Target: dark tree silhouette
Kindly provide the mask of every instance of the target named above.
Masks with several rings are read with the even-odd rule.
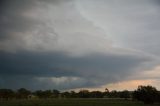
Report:
[[[156,88],[151,86],[138,86],[138,89],[133,92],[133,98],[138,99],[136,100],[142,101],[146,104],[154,104],[152,103],[156,102],[156,100],[158,96],[158,92]]]
[[[90,92],[90,97],[93,98],[101,98],[105,95],[101,92],[99,91],[94,91]]]
[[[120,98],[125,98],[126,99],[131,97],[131,95],[129,91],[127,90],[123,90],[125,91],[120,92]]]
[[[43,91],[42,90],[38,90],[33,93],[33,94],[40,98],[41,98],[45,97],[43,95]]]
[[[107,90],[106,88],[104,92],[98,91],[91,91],[91,92],[88,90],[80,90],[79,92],[71,91],[61,92],[57,90],[44,90],[30,91],[24,88],[21,88],[16,91],[14,91],[10,89],[0,89],[0,100],[4,100],[15,99],[31,99],[32,97],[36,97],[36,99],[41,98],[39,99],[56,98],[125,98],[125,99],[129,98],[129,99],[133,98],[133,100],[137,100],[142,101],[146,104],[151,104],[155,102],[160,102],[160,91],[156,91],[158,90],[154,87],[150,86],[138,86],[137,90],[133,91],[128,91],[126,90],[122,91],[118,91],[114,90],[109,92],[108,88]]]
[[[14,91],[13,91],[10,89],[0,89],[0,98],[3,99],[8,100],[14,97],[15,95]]]
[[[52,94],[53,98],[57,98],[59,96],[60,92],[60,91],[54,89],[52,92]]]
[[[67,91],[62,93],[61,94],[63,98],[70,98],[71,97],[69,92]]]
[[[77,98],[78,97],[76,92],[75,91],[71,91],[70,93],[70,97],[73,98]]]
[[[17,98],[22,99],[27,99],[28,97],[31,93],[32,92],[24,88],[21,88],[17,90]]]
[[[108,95],[108,97],[113,98],[119,98],[120,96],[119,97],[119,92],[115,90],[111,91]]]
[[[78,94],[80,98],[89,98],[90,96],[90,92],[87,90],[80,90]]]

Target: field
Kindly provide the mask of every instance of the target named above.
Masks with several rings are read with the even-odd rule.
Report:
[[[18,100],[2,101],[0,102],[0,106],[159,106],[159,104],[151,105],[146,105],[140,102],[135,102],[127,100],[123,100],[111,99],[45,99],[41,100]]]

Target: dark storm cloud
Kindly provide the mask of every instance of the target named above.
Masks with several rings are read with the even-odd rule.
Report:
[[[137,66],[142,62],[144,62],[150,60],[142,57],[143,58],[141,58],[129,55],[128,56],[109,54],[108,55],[92,54],[87,56],[79,57],[70,57],[66,55],[63,53],[43,53],[29,52],[25,52],[11,53],[1,52],[0,55],[1,60],[0,65],[0,70],[1,74],[9,75],[10,74],[21,75],[25,75],[52,76],[63,76],[61,75],[68,76],[72,76],[72,72],[74,76],[89,75],[89,76],[93,74],[89,72],[91,72],[95,70],[99,72],[101,76],[100,72],[104,72],[113,73],[117,72],[118,73],[129,71],[133,67]],[[85,70],[84,74],[83,70]],[[86,72],[89,71],[88,73]]]
[[[65,74],[62,71],[61,73],[62,69],[64,71],[63,67],[59,68],[58,69],[57,65],[61,65],[61,61],[63,62],[67,61],[69,59],[62,54],[54,53],[37,53],[31,52],[24,51],[26,52],[11,53],[1,52],[0,55],[1,61],[0,65],[1,69],[1,74],[10,75],[10,74],[15,75],[23,75],[40,76],[57,76]],[[66,75],[67,73],[67,72],[65,73]],[[70,74],[71,76],[71,73]]]
[[[104,34],[102,30],[89,20],[82,15],[78,9],[77,11],[73,3],[67,3],[72,0],[1,0],[0,3],[0,88],[4,87],[17,89],[18,88],[23,87],[31,89],[50,89],[54,88],[59,89],[67,89],[83,87],[93,87],[115,82],[118,81],[129,79],[130,74],[149,67],[150,68],[154,65],[150,64],[146,67],[146,63],[150,63],[152,59],[150,56],[145,56],[145,53],[133,51],[127,48],[115,48],[110,44],[110,40],[106,39],[107,35]],[[103,12],[105,16],[106,11],[104,8],[103,11],[97,12],[94,9],[95,14]],[[120,39],[119,32],[116,36],[116,38]],[[113,24],[114,21],[103,21],[103,23],[107,22],[111,22]],[[103,4],[105,8],[106,6],[105,1]],[[93,4],[97,7],[97,3]],[[131,31],[129,32],[134,33],[135,31]],[[147,39],[142,39],[147,42]],[[118,29],[123,26],[121,25]],[[134,34],[129,34],[132,36]],[[129,41],[128,46],[131,41]],[[153,41],[157,41],[157,39]]]
[[[34,8],[35,3],[34,0],[1,0],[0,3],[0,39],[3,40],[1,39],[6,39],[10,37],[14,37],[13,33],[23,32],[29,30],[36,21],[35,20],[31,20],[30,18],[25,16],[24,13],[28,10],[32,8]]]
[[[149,61],[150,61],[150,59],[145,57],[139,57],[132,55],[121,55],[109,54],[105,55],[97,54],[93,54],[80,57],[71,57],[64,54],[66,53],[44,53],[30,52],[22,51],[24,52],[12,53],[0,52],[0,59],[1,59],[0,63],[1,83],[0,87],[11,87],[13,86],[9,84],[8,85],[9,81],[13,81],[14,85],[13,88],[16,88],[21,85],[25,86],[28,88],[33,89],[37,89],[43,85],[43,84],[48,83],[52,84],[52,86],[58,88],[58,86],[54,85],[54,82],[53,85],[51,79],[45,80],[47,82],[39,82],[34,78],[50,78],[55,77],[60,78],[65,76],[66,77],[77,77],[85,80],[86,81],[79,82],[77,81],[72,83],[72,86],[68,86],[68,85],[64,83],[63,86],[61,85],[60,89],[69,88],[84,87],[89,86],[95,86],[104,84],[107,82],[114,82],[115,80],[119,80],[119,77],[116,78],[117,75],[120,76],[128,75],[134,68],[139,66],[143,63]],[[34,82],[38,84],[37,88],[32,87],[32,86]],[[29,82],[33,82],[33,83],[29,83]],[[50,86],[46,87],[47,88]]]

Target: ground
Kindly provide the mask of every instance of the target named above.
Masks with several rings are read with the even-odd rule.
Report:
[[[42,100],[39,99],[35,100],[14,100],[4,101],[0,101],[0,106],[159,106],[160,104],[148,105],[146,105],[141,102],[137,102],[128,100],[112,99],[40,99]]]

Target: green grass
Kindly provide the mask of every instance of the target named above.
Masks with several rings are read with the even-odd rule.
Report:
[[[159,104],[151,105],[145,105],[141,102],[136,102],[124,100],[112,99],[45,99],[47,100],[44,99],[40,100],[16,100],[4,101],[0,101],[0,106],[159,106]]]

